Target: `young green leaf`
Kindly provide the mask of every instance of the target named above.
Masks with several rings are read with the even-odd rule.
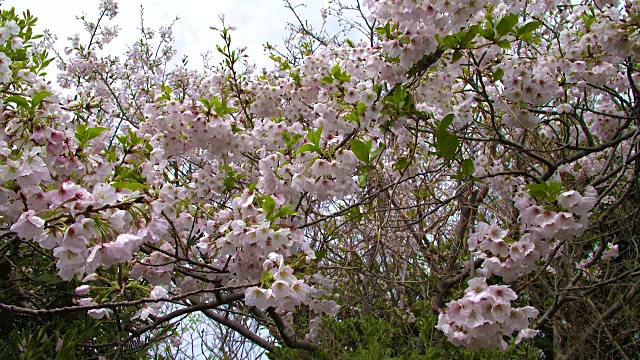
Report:
[[[504,71],[502,68],[498,68],[493,74],[492,77],[492,81],[495,82],[501,80],[504,76]]]
[[[455,154],[460,143],[456,135],[445,132],[441,132],[436,134],[437,143],[436,144],[436,148],[441,156],[447,159],[451,159]]]
[[[495,29],[499,36],[503,36],[507,34],[513,30],[514,26],[518,23],[519,17],[517,14],[511,14],[504,16],[499,22]]]
[[[262,207],[262,208],[267,214],[268,215],[272,214],[275,209],[275,201],[272,196],[265,196],[263,200]]]
[[[397,171],[401,171],[408,166],[409,163],[407,158],[405,157],[401,157],[393,163],[392,168],[393,170]]]
[[[382,152],[385,148],[384,144],[379,144],[377,148],[372,152],[370,154],[370,160],[372,161],[378,157]]]
[[[537,29],[543,24],[537,21],[530,21],[521,27],[517,29],[517,33],[518,37],[525,37],[527,36]]]
[[[296,154],[301,154],[301,153],[309,151],[313,152],[317,152],[318,148],[316,145],[312,144],[305,144],[296,150]]]
[[[93,128],[88,128],[85,132],[85,142],[87,142],[101,135],[104,131],[108,129],[109,128],[103,127],[91,127]]]
[[[132,191],[136,191],[142,189],[147,189],[150,187],[147,185],[136,182],[127,182],[121,181],[123,182],[116,182],[112,184],[112,188],[113,187],[117,189],[128,189]]]
[[[442,41],[445,46],[450,49],[453,49],[458,47],[459,40],[454,36],[452,35],[446,35],[443,39]]]
[[[27,99],[21,96],[16,95],[12,95],[4,98],[4,102],[12,102],[21,107],[28,108],[29,104]]]
[[[320,80],[321,83],[327,85],[333,84],[334,80],[332,76],[323,76],[325,77],[321,77]]]
[[[458,61],[462,58],[463,55],[461,51],[457,50],[453,52],[451,61],[454,63]]]
[[[475,166],[473,160],[469,159],[465,159],[461,164],[460,175],[465,178],[468,177],[472,176],[475,170]]]
[[[495,32],[493,28],[488,28],[484,29],[479,29],[478,31],[481,36],[486,39],[490,41],[493,41],[495,38]]]
[[[361,161],[365,163],[369,162],[370,147],[369,147],[364,143],[361,141],[357,139],[353,139],[350,141],[351,149],[352,151],[357,158]]]
[[[438,131],[442,131],[446,132],[448,127],[452,124],[454,119],[454,115],[452,114],[448,114],[441,120],[438,127]]]
[[[317,263],[320,263],[324,258],[326,255],[328,251],[326,248],[324,248],[316,251],[315,252],[315,257],[317,257],[313,260]]]
[[[36,93],[32,98],[32,108],[34,109],[47,97],[51,95],[52,95],[52,93],[48,91],[43,91]]]
[[[275,214],[274,213],[274,218],[279,218],[297,214],[297,212],[289,207],[290,206],[284,206],[277,210]]]
[[[313,144],[317,146],[315,147],[319,147],[320,145],[321,136],[323,127],[319,127],[316,131],[310,131],[307,135],[307,139]]]
[[[341,70],[339,64],[335,64],[337,65],[334,65],[331,71],[331,76],[332,74],[333,78],[339,79],[341,76]]]
[[[511,49],[511,45],[510,41],[505,39],[506,40],[500,40],[496,42],[496,45],[503,49]]]
[[[531,184],[526,186],[525,188],[533,198],[539,199],[543,199],[547,197],[548,184],[544,183],[540,183],[538,184]]]

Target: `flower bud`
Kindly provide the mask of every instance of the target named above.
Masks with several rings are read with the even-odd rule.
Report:
[[[90,289],[90,286],[88,285],[81,285],[75,289],[75,294],[79,296],[85,295],[89,293]]]

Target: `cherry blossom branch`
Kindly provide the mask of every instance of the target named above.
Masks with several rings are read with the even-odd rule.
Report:
[[[128,307],[150,303],[173,302],[189,298],[193,296],[205,293],[218,293],[221,291],[235,290],[259,285],[259,283],[253,283],[242,285],[222,287],[212,289],[202,289],[189,292],[171,297],[155,299],[147,298],[136,300],[120,302],[109,302],[92,305],[73,306],[50,309],[41,309],[37,310],[19,307],[14,305],[0,304],[0,310],[9,311],[17,313],[35,316],[47,315],[70,312],[94,310],[99,309],[113,309],[121,307]]]
[[[50,227],[52,223],[58,220],[65,218],[74,218],[80,216],[85,216],[89,215],[93,213],[98,213],[102,211],[110,209],[114,209],[127,210],[131,206],[135,204],[144,203],[144,196],[140,196],[133,199],[123,202],[115,204],[109,205],[105,205],[97,208],[93,208],[93,206],[89,206],[84,210],[75,214],[75,216],[70,215],[72,214],[63,213],[48,219],[44,222],[46,223],[45,227]]]

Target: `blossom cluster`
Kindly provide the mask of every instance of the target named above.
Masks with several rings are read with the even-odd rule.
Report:
[[[513,333],[518,333],[515,342],[519,343],[522,339],[535,337],[537,331],[529,328],[529,319],[538,317],[538,311],[530,306],[518,308],[512,306],[512,302],[518,298],[517,294],[506,285],[487,285],[485,277],[477,277],[469,280],[468,287],[464,292],[464,296],[458,300],[451,301],[444,312],[440,314],[436,328],[443,332],[452,343],[474,349],[485,348],[506,351],[509,347],[504,337],[512,337]]]
[[[514,205],[520,211],[519,220],[519,231],[520,235],[517,241],[508,237],[509,230],[502,229],[498,224],[479,223],[468,239],[469,248],[475,257],[483,260],[482,267],[479,271],[484,276],[488,278],[494,275],[501,276],[505,282],[511,282],[538,269],[537,261],[542,257],[549,254],[551,249],[567,240],[579,238],[587,228],[590,211],[596,203],[597,195],[594,188],[589,187],[581,194],[574,190],[566,191],[559,194],[556,199],[557,203],[561,208],[555,211],[536,204],[536,200],[524,191]]]

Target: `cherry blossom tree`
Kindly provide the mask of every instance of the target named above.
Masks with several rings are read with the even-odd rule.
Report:
[[[67,336],[52,328],[38,334],[25,324],[9,329],[16,356],[23,356],[46,340],[53,345],[39,352],[95,358],[143,357],[170,337],[179,349],[185,322],[207,319],[223,336],[215,357],[247,357],[266,350],[272,358],[358,356],[408,358],[460,358],[497,351],[530,358],[553,358],[568,355],[633,358],[639,354],[638,323],[640,204],[639,105],[640,1],[485,1],[369,0],[332,3],[321,16],[337,19],[342,28],[335,34],[309,27],[290,1],[284,3],[297,16],[284,50],[267,45],[275,66],[259,70],[232,41],[233,27],[221,16],[218,27],[220,63],[197,71],[171,61],[176,54],[171,26],[154,30],[141,25],[141,38],[121,58],[102,54],[118,33],[116,1],[102,0],[96,20],[80,17],[88,37],[75,36],[58,58],[58,86],[44,80],[52,60],[50,39],[34,34],[35,17],[3,8],[0,25],[1,136],[0,141],[0,246],[3,292],[0,310],[12,318],[36,323],[71,315],[84,336]],[[384,332],[402,340],[384,345],[354,340]]]

